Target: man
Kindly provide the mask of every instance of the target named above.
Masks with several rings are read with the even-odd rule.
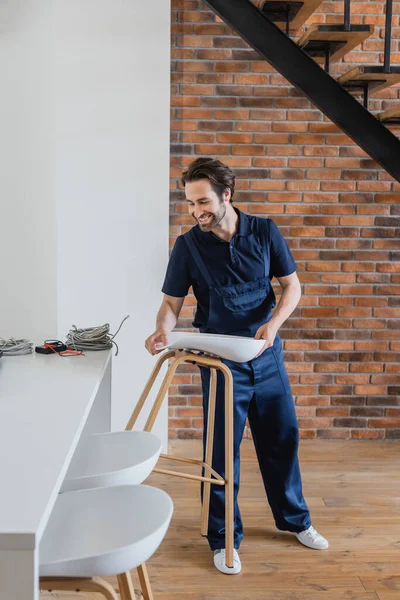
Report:
[[[228,166],[209,158],[199,158],[192,163],[182,177],[189,211],[197,224],[187,233],[178,237],[171,255],[162,291],[165,295],[157,317],[156,331],[144,342],[148,352],[155,354],[168,343],[168,334],[175,326],[186,295],[191,285],[198,304],[193,326],[206,333],[248,336],[266,340],[263,349],[255,359],[244,364],[224,360],[231,370],[234,384],[234,567],[229,568],[225,563],[225,490],[218,486],[211,486],[210,513],[207,539],[214,554],[214,566],[225,574],[237,574],[241,568],[238,551],[243,535],[243,526],[237,501],[240,472],[240,445],[247,417],[250,425],[267,497],[278,529],[293,532],[301,543],[313,549],[326,549],[329,543],[311,526],[310,514],[302,493],[302,484],[297,455],[299,434],[296,413],[282,354],[282,343],[277,331],[299,303],[301,293],[295,262],[283,237],[272,220],[246,215],[232,206],[235,178]],[[217,387],[213,468],[224,477],[224,383],[219,372]],[[205,433],[207,428],[209,369],[201,368]],[[280,301],[272,315],[271,310],[276,304],[270,281],[274,276],[283,288]]]

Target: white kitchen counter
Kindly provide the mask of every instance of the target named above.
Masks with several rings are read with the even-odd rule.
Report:
[[[30,355],[0,358],[0,600],[36,600],[38,596],[38,552],[39,542],[75,449],[82,434],[111,430],[111,351],[96,352],[87,352],[86,356],[61,357],[54,355]]]

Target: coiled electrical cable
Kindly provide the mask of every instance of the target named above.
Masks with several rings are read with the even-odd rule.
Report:
[[[118,346],[114,340],[115,337],[120,330],[123,324],[129,317],[128,314],[121,323],[115,334],[110,334],[110,327],[108,323],[101,326],[86,328],[77,328],[74,324],[66,337],[66,346],[82,352],[86,350],[93,351],[99,351],[109,349],[114,345],[116,346],[116,356],[118,353]]]
[[[11,337],[7,340],[0,337],[0,348],[5,356],[14,356],[27,354],[31,354],[33,351],[33,343],[26,339],[15,339]]]

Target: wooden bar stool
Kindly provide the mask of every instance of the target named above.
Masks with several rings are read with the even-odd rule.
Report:
[[[233,381],[230,369],[218,358],[187,351],[174,351],[164,352],[158,360],[126,427],[127,431],[133,428],[159,372],[166,360],[172,359],[154,402],[143,431],[151,431],[165,396],[179,365],[184,362],[210,368],[210,385],[207,434],[206,441],[205,462],[193,459],[176,457],[166,454],[160,454],[160,458],[198,465],[204,468],[204,476],[172,471],[154,467],[153,472],[204,482],[201,528],[202,535],[207,535],[208,527],[210,492],[210,485],[218,485],[225,486],[225,533],[226,563],[227,567],[233,567],[234,523],[234,489],[233,466]],[[225,479],[212,468],[212,457],[214,434],[215,411],[217,376],[218,369],[222,372],[225,380]]]

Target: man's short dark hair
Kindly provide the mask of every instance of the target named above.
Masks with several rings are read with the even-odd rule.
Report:
[[[186,183],[204,179],[208,179],[215,193],[222,199],[223,192],[227,189],[231,189],[231,202],[234,194],[235,184],[235,176],[229,167],[216,159],[202,157],[197,159],[190,164],[187,171],[182,174],[181,182],[184,187]]]

